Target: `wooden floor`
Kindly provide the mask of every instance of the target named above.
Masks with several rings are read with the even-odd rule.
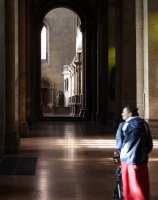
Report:
[[[21,151],[17,154],[6,154],[5,156],[38,156],[36,175],[30,176],[25,175],[0,176],[0,200],[112,200],[112,191],[115,186],[115,173],[117,165],[113,161],[112,156],[115,149],[115,132],[111,130],[111,128],[96,123],[86,122],[72,122],[47,121],[36,123],[30,133],[30,138],[21,138]],[[158,140],[154,140],[154,148],[151,154],[150,153],[149,165],[151,196],[151,200],[158,200]]]

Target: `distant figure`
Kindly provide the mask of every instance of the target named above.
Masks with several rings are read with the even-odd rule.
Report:
[[[62,93],[63,95],[62,91],[57,91],[56,94],[56,106],[62,106]]]

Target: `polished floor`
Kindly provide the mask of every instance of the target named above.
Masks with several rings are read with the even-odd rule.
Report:
[[[47,121],[45,122],[39,122],[34,125],[33,130],[30,131],[30,138],[21,138],[21,151],[17,154],[6,154],[5,156],[38,156],[36,174],[32,176],[21,175],[15,176],[16,175],[9,176],[0,175],[0,200],[112,200],[112,191],[115,186],[115,173],[117,165],[112,160],[113,152],[116,148],[115,143],[115,133],[111,128],[96,123],[86,122],[63,122]],[[158,200],[158,140],[154,138],[154,148],[150,155],[149,164],[151,200]]]

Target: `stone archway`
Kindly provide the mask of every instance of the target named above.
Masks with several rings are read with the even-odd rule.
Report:
[[[93,100],[97,97],[93,97],[91,96],[95,93],[92,92],[94,87],[96,86],[91,86],[97,83],[94,83],[93,78],[96,80],[95,75],[96,77],[96,72],[93,76],[92,73],[97,71],[93,69],[96,68],[96,54],[97,56],[96,50],[97,52],[96,45],[96,40],[92,41],[95,37],[97,35],[92,33],[96,33],[96,25],[93,14],[93,11],[89,3],[83,1],[79,2],[65,1],[50,1],[52,2],[44,1],[40,0],[37,5],[35,9],[34,16],[34,21],[32,27],[34,33],[32,38],[33,44],[33,61],[35,69],[34,72],[35,77],[38,73],[39,77],[37,78],[36,76],[36,82],[34,83],[35,91],[37,91],[35,104],[34,107],[37,107],[39,104],[38,99],[40,99],[40,92],[38,88],[39,88],[40,82],[40,68],[41,64],[40,55],[40,35],[42,27],[42,22],[44,17],[47,13],[49,10],[60,7],[64,7],[69,9],[73,11],[80,17],[81,23],[80,27],[82,32],[83,38],[83,52],[82,61],[83,65],[82,78],[82,107],[80,112],[80,116],[83,118],[91,119],[90,118],[92,112]]]

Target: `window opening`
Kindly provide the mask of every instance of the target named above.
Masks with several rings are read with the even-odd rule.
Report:
[[[46,59],[46,28],[47,27],[43,26],[41,34],[41,59]]]

